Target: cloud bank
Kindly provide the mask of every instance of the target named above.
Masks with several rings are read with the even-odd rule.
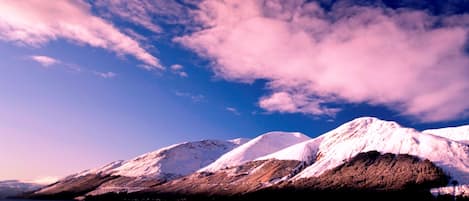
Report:
[[[197,31],[173,39],[214,62],[213,69],[217,76],[233,81],[244,82],[251,82],[259,79],[266,80],[271,93],[261,97],[258,104],[264,109],[272,112],[299,113],[334,116],[341,108],[329,107],[330,103],[365,103],[385,106],[403,115],[415,118],[423,122],[445,121],[458,118],[465,114],[469,107],[469,57],[464,51],[468,33],[467,15],[441,16],[433,16],[423,11],[404,9],[395,10],[378,7],[365,7],[355,6],[347,8],[335,7],[327,11],[314,2],[292,1],[285,2],[274,0],[242,1],[226,0],[228,1],[203,1],[195,13],[195,20],[204,25]]]
[[[11,41],[24,45],[39,46],[52,40],[56,40],[62,38],[80,44],[84,44],[109,50],[119,55],[131,55],[154,69],[161,69],[163,68],[158,59],[143,49],[139,43],[128,36],[120,32],[116,27],[104,20],[91,14],[90,9],[90,5],[81,1],[56,1],[24,0],[20,1],[12,0],[4,0],[0,5],[0,40]]]

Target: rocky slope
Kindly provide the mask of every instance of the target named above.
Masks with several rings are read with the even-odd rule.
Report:
[[[327,189],[337,190],[344,189],[384,191],[395,191],[415,188],[418,189],[429,189],[433,187],[442,186],[447,184],[449,179],[442,170],[427,159],[423,160],[417,157],[405,154],[400,154],[396,155],[391,153],[381,154],[375,150],[370,152],[360,153],[348,161],[330,170],[328,170],[319,176],[314,178],[304,178],[293,181],[292,184],[298,188]]]
[[[381,154],[375,151],[359,154],[343,164],[326,172],[321,176],[304,179],[287,181],[280,178],[288,177],[300,167],[301,161],[283,160],[260,160],[248,162],[241,165],[228,168],[214,172],[198,172],[142,191],[124,195],[108,194],[90,198],[90,200],[118,200],[141,199],[184,200],[270,200],[304,200],[316,195],[329,196],[350,192],[355,192],[354,196],[359,196],[367,198],[367,194],[371,192],[395,192],[392,196],[408,196],[409,192],[421,198],[430,196],[429,188],[444,185],[448,182],[448,178],[443,171],[428,160],[422,160],[417,157],[408,155]]]

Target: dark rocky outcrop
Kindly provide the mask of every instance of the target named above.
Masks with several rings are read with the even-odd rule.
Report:
[[[382,155],[376,151],[369,151],[371,152],[361,153],[351,159],[343,164],[331,170],[327,171],[317,178],[302,179],[290,184],[298,188],[331,189],[354,189],[380,191],[394,191],[414,189],[429,189],[433,187],[443,186],[447,184],[449,178],[445,175],[443,171],[428,160],[422,160],[417,157],[405,154],[401,154],[397,155],[388,153]]]

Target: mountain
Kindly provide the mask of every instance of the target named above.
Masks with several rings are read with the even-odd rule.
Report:
[[[262,156],[272,153],[295,144],[311,139],[311,138],[301,133],[295,132],[296,133],[282,132],[270,132],[259,136],[223,155],[218,159],[214,162],[198,171],[203,172],[213,172],[225,168],[239,165],[246,162],[251,161]]]
[[[34,183],[18,181],[19,180],[6,180],[4,181],[0,181],[0,199],[5,198],[10,196],[14,196],[27,192],[33,191],[38,189],[44,185]]]
[[[421,132],[426,133],[438,136],[447,138],[452,140],[469,144],[469,125],[465,125],[467,126],[452,127],[436,129],[429,129]]]
[[[53,185],[45,187],[33,194],[32,198],[73,198],[79,196],[99,196],[105,194],[122,192],[144,196],[158,194],[172,194],[233,195],[256,194],[268,189],[301,189],[301,186],[322,191],[326,190],[367,189],[384,191],[389,190],[398,191],[409,188],[417,188],[426,195],[430,193],[429,187],[440,187],[449,182],[464,185],[469,185],[469,145],[464,142],[467,131],[463,127],[433,130],[422,132],[401,126],[395,122],[382,120],[372,117],[361,117],[353,120],[315,138],[311,138],[301,133],[293,132],[269,132],[250,140],[240,139],[228,141],[210,140],[183,143],[170,146],[148,153],[127,161],[117,161],[102,167],[81,172],[65,178]]]
[[[382,153],[407,154],[430,160],[460,183],[469,184],[469,146],[465,144],[448,139],[424,133],[419,132],[413,129],[405,128],[394,122],[381,120],[371,117],[359,118],[344,124],[337,128],[320,136],[322,139],[319,146],[315,162],[297,175],[294,179],[306,178],[311,177],[318,176],[328,170],[338,166],[359,153],[376,150]]]
[[[45,198],[52,197],[61,199],[72,198],[90,193],[97,194],[108,192],[133,191],[141,189],[145,187],[154,185],[192,173],[216,160],[223,154],[246,142],[246,139],[237,139],[228,141],[212,140],[207,140],[181,143],[162,148],[152,152],[147,153],[127,161],[116,161],[102,167],[88,170],[69,176],[52,185],[45,187],[28,197],[35,198]]]

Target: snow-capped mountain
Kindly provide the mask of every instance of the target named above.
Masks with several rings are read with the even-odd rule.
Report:
[[[469,148],[466,144],[424,133],[408,128],[404,128],[395,122],[385,121],[370,117],[365,117],[356,119],[320,136],[321,141],[317,152],[317,158],[315,162],[297,175],[294,179],[305,178],[322,175],[322,173],[343,163],[359,153],[376,150],[382,153],[407,154],[417,156],[424,159],[428,159],[440,167],[447,173],[460,183],[469,183]],[[297,155],[300,153],[292,153],[292,155]]]
[[[102,167],[88,170],[69,176],[55,184],[37,191],[38,198],[46,198],[50,195],[71,195],[75,196],[96,195],[112,192],[127,192],[177,189],[185,192],[196,181],[199,189],[208,192],[227,188],[216,188],[217,182],[234,182],[227,185],[236,192],[243,189],[253,191],[285,181],[308,184],[304,180],[313,177],[318,178],[326,172],[331,176],[347,180],[354,167],[344,166],[341,170],[346,175],[335,175],[329,171],[348,163],[359,154],[372,151],[383,154],[374,162],[380,167],[375,170],[386,170],[389,175],[394,175],[396,166],[388,167],[387,164],[401,164],[408,177],[415,179],[415,167],[422,167],[429,172],[443,172],[436,180],[446,182],[446,175],[450,176],[460,184],[469,184],[469,151],[467,126],[428,130],[422,132],[409,128],[404,128],[395,122],[382,120],[371,117],[362,117],[346,123],[335,129],[313,139],[301,133],[293,132],[269,132],[252,139],[238,139],[225,141],[213,140],[180,143],[156,150],[126,161],[116,161]],[[361,172],[366,172],[368,158],[362,156],[363,161],[358,163]],[[367,176],[373,178],[380,173],[371,171]],[[384,181],[394,181],[395,178],[384,178]],[[382,185],[379,180],[373,184]],[[416,182],[410,179],[403,182]],[[431,174],[425,176],[432,179]],[[434,167],[429,169],[424,167]]]
[[[144,189],[146,185],[155,185],[162,182],[184,176],[192,173],[216,160],[223,154],[235,148],[249,140],[241,138],[227,141],[215,140],[206,140],[191,142],[185,142],[165,147],[152,152],[147,153],[127,161],[116,161],[99,168],[92,169],[68,176],[54,184],[41,189],[31,196],[35,198],[42,198],[41,196],[46,196],[66,193],[70,195],[77,196],[84,195],[83,193],[91,192],[94,194],[109,192],[125,191],[125,192]]]
[[[468,144],[469,144],[469,125],[465,125],[467,126],[452,127],[436,129],[428,129],[421,132],[426,133],[443,137],[456,141],[462,142]]]
[[[233,149],[245,141],[239,141],[235,140],[227,141],[205,140],[203,141],[183,143],[174,145],[152,152],[142,155],[124,163],[119,167],[113,169],[113,175],[136,177],[144,176],[157,177],[163,176],[168,177],[177,177],[189,174],[209,164],[218,158],[223,154]]]
[[[130,177],[173,178],[183,176],[191,173],[209,164],[218,158],[223,154],[248,141],[248,139],[241,138],[227,141],[215,140],[207,140],[191,142],[187,142],[171,145],[139,156],[133,159],[126,161],[116,161],[102,167],[101,168],[91,169],[75,175],[75,177],[90,174],[107,174]]]
[[[311,139],[311,138],[301,133],[295,132],[291,133],[287,132],[270,132],[257,137],[242,145],[223,155],[218,159],[214,162],[207,166],[199,170],[199,172],[213,172],[221,169],[238,165],[272,153],[295,144]]]

